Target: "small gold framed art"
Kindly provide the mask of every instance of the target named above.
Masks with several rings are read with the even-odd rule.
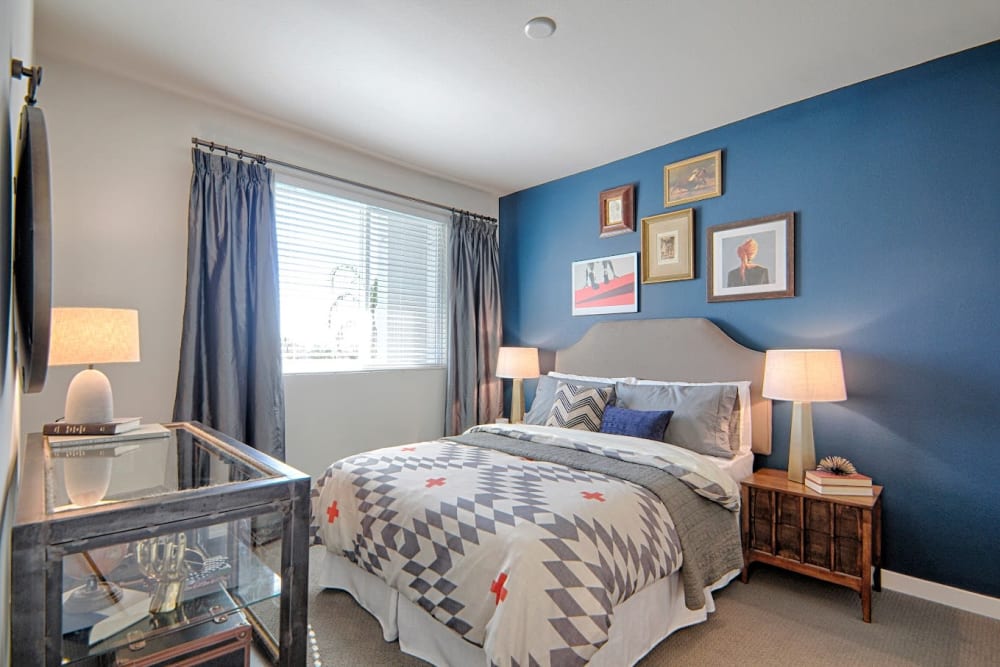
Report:
[[[634,185],[626,185],[602,191],[599,196],[600,210],[600,225],[599,236],[602,238],[635,231],[634,202]]]
[[[689,208],[644,218],[641,222],[642,280],[643,284],[694,279],[693,231],[694,221],[694,210]]]
[[[707,153],[664,166],[664,207],[668,207],[720,196],[722,192],[722,150]]]

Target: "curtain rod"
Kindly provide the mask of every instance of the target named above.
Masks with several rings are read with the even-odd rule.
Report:
[[[263,165],[268,163],[284,167],[372,191],[440,209],[474,216],[494,223],[498,220],[492,217],[460,209],[419,198],[362,183],[298,165],[270,158],[262,154],[255,154],[250,152],[194,137],[192,137],[192,144],[196,146],[202,146],[212,151],[219,150],[227,154],[236,156],[240,159],[247,158],[255,161]]]

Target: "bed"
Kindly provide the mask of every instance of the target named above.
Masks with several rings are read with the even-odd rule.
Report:
[[[497,664],[502,665],[632,665],[675,630],[704,621],[714,609],[712,594],[740,573],[738,481],[752,472],[753,453],[770,454],[771,403],[761,396],[764,354],[739,345],[707,319],[606,321],[595,324],[577,344],[556,353],[554,374],[542,378],[524,425],[481,425],[458,437],[376,450],[335,462],[313,490],[313,523],[318,542],[327,545],[319,577],[321,585],[346,591],[379,620],[386,641],[399,640],[401,650],[437,665]],[[682,401],[667,421],[665,436],[685,443],[683,447],[629,435],[633,417],[656,430],[664,411],[649,410],[666,393]],[[610,434],[565,427],[609,395],[615,398],[601,411],[627,420],[628,428]]]

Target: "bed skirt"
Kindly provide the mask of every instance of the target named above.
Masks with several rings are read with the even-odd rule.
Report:
[[[379,621],[386,641],[399,640],[401,650],[438,666],[486,665],[488,661],[481,647],[466,641],[379,579],[340,556],[324,551],[324,559],[317,574],[320,585],[349,592],[359,604]],[[722,588],[739,574],[739,570],[733,570],[705,589],[705,607],[695,610],[686,609],[683,586],[679,571],[643,589],[615,608],[614,622],[611,627],[608,642],[595,653],[589,664],[595,666],[609,666],[634,665],[660,642],[675,631],[704,621],[715,609],[712,591]],[[316,632],[323,633],[323,628],[315,627]]]

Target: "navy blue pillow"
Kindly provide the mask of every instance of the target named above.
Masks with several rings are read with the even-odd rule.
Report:
[[[673,414],[673,410],[659,411],[644,411],[621,408],[609,405],[604,411],[600,432],[624,435],[648,439],[662,442],[666,429]]]

